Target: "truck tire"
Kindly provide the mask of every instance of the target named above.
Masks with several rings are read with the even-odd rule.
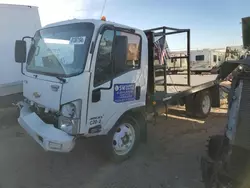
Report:
[[[110,159],[115,162],[121,162],[129,158],[133,153],[137,147],[140,142],[140,128],[139,123],[133,116],[129,115],[125,115],[119,120],[118,120],[114,127],[111,129],[107,136],[106,145],[106,152],[109,158]]]
[[[207,155],[213,160],[219,160],[222,155],[222,153],[223,153],[225,149],[223,148],[228,147],[229,143],[229,142],[228,138],[223,135],[214,135],[210,137],[208,141],[207,150]]]
[[[195,116],[199,118],[206,118],[209,114],[211,110],[212,100],[210,92],[207,90],[203,91],[201,91],[196,94],[195,101]]]
[[[208,140],[207,151],[206,157],[202,157],[201,164],[202,175],[202,179],[205,185],[205,188],[211,188],[216,187],[214,188],[221,187],[229,187],[227,186],[229,182],[223,181],[221,181],[220,176],[221,178],[220,174],[224,172],[225,173],[224,169],[227,165],[227,160],[229,153],[229,139],[223,135],[214,135]]]

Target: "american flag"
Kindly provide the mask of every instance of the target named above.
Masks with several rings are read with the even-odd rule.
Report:
[[[168,51],[168,46],[166,40],[165,42],[165,38],[164,36],[158,39],[158,40],[154,42],[154,44],[156,51],[157,56],[159,60],[159,62],[162,66],[164,63],[164,59],[170,58]]]

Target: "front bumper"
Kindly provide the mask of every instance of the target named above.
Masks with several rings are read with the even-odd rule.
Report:
[[[28,134],[36,140],[36,142],[40,144],[46,151],[65,152],[69,152],[74,148],[75,142],[75,137],[71,136],[64,132],[56,128],[51,124],[47,124],[42,121],[36,113],[30,111],[29,106],[27,103],[22,103],[18,105],[20,108],[20,115],[18,119],[18,121],[22,128],[25,129]]]

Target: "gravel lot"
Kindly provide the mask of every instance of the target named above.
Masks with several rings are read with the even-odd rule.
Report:
[[[209,135],[215,134],[223,131],[226,121],[226,115],[222,113],[220,109],[215,110],[205,121],[185,118],[183,111],[173,110],[167,120],[163,117],[158,117],[156,126],[151,124],[148,127],[148,143],[140,146],[134,156],[121,164],[114,164],[104,158],[100,148],[100,141],[96,139],[83,139],[79,140],[75,148],[71,153],[65,154],[45,152],[32,140],[16,122],[17,114],[17,109],[11,108],[0,109],[0,188],[166,188],[170,187],[175,188],[204,188],[201,182],[199,166],[199,158],[204,151],[205,142]]]

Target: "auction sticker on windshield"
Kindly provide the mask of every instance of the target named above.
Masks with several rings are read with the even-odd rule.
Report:
[[[77,37],[71,37],[70,40],[70,44],[84,44],[85,42],[86,37],[84,36],[81,36]]]

